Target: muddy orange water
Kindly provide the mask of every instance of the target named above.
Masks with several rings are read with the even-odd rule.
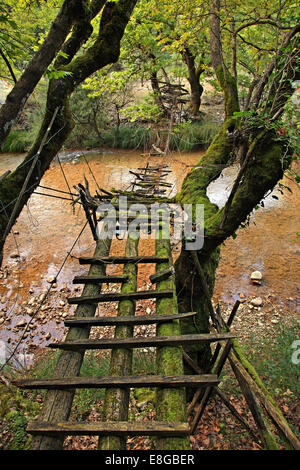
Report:
[[[231,304],[239,297],[272,295],[285,312],[300,310],[300,239],[296,237],[300,229],[300,191],[293,182],[287,182],[294,192],[277,193],[278,200],[269,196],[265,202],[265,207],[258,210],[251,218],[251,224],[245,229],[240,229],[236,240],[228,239],[222,249],[222,256],[217,275],[215,298]],[[34,194],[24,209],[6,242],[3,266],[7,274],[1,279],[0,296],[0,308],[5,309],[9,306],[11,318],[10,331],[21,317],[14,318],[14,312],[33,295],[38,294],[49,285],[46,279],[51,275],[55,275],[85,222],[83,211],[77,206],[74,210],[69,201]],[[85,154],[91,168],[100,186],[107,189],[112,187],[126,189],[132,180],[129,170],[144,166],[147,161],[161,163],[161,158],[156,157],[146,158],[134,151],[92,151]],[[65,285],[71,287],[73,276],[86,272],[86,267],[79,265],[76,257],[93,254],[94,243],[88,226],[73,251],[64,266],[58,279],[57,291]],[[91,194],[96,188],[96,184],[84,159],[82,151],[59,154],[70,187],[83,181],[84,175],[89,179]],[[175,194],[180,188],[183,178],[200,157],[199,153],[185,154],[173,153],[167,157],[166,162],[172,171],[168,179],[173,185],[171,194]],[[237,171],[234,167],[224,171],[223,176],[209,186],[208,193],[210,199],[221,207],[225,201]],[[41,185],[62,190],[68,191],[67,185],[58,162],[54,161],[50,168],[41,181]],[[23,159],[23,155],[2,155],[0,157],[0,174],[9,169],[13,170]],[[260,287],[249,284],[249,276],[254,269],[263,272],[263,283]],[[141,253],[154,254],[153,241],[143,241],[141,245]],[[123,254],[124,243],[113,242],[114,254]],[[142,265],[140,271],[145,284],[149,274],[149,267]],[[8,334],[5,325],[1,325],[0,338],[5,340]],[[48,325],[53,337],[62,336],[55,333],[56,323]],[[20,253],[20,258],[11,257],[16,253]],[[40,192],[54,193],[40,188]]]

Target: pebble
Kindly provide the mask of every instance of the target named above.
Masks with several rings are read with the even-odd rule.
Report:
[[[252,283],[260,285],[261,283],[261,281],[263,277],[261,272],[259,271],[253,271],[251,274],[250,278],[252,282]]]
[[[28,305],[32,305],[36,302],[36,298],[35,297],[31,297],[28,302]]]
[[[258,297],[256,298],[255,298],[251,300],[251,304],[255,307],[259,307],[262,306],[263,302],[264,301],[260,298],[262,297]]]

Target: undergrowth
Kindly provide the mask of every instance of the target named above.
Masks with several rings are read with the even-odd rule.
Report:
[[[28,136],[28,132],[24,130],[12,130],[5,140],[1,147],[1,152],[4,153],[20,153],[25,152],[28,148],[31,142]]]
[[[267,338],[259,338],[253,335],[243,341],[242,346],[249,360],[253,365],[269,390],[276,397],[284,398],[292,403],[300,391],[299,380],[299,364],[295,364],[292,360],[293,349],[292,345],[295,340],[299,339],[299,324],[293,321],[290,325],[278,326],[277,333]],[[2,436],[0,449],[28,449],[31,439],[26,432],[27,422],[38,416],[46,391],[23,391],[11,385],[0,384],[0,431]],[[93,406],[99,406],[106,394],[104,389],[80,389],[76,391],[73,403],[71,418],[79,421],[84,420],[88,417]],[[109,376],[109,366],[110,358],[109,354],[90,351],[85,354],[80,375],[89,377],[94,376]],[[24,374],[17,373],[12,370],[5,373],[12,378],[19,375],[38,378],[51,377],[58,359],[59,352],[47,352],[38,359],[33,367]],[[156,374],[155,355],[150,352],[146,353],[135,349],[133,357],[133,375]],[[241,400],[241,392],[227,365],[222,376],[222,388],[226,393],[230,393]],[[143,407],[154,403],[154,390],[146,388],[135,393],[136,406]]]

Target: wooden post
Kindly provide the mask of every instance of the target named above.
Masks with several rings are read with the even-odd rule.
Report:
[[[103,412],[103,421],[128,421],[128,412],[130,388],[111,389],[106,390]],[[111,354],[110,371],[109,376],[121,376],[132,375],[132,349],[125,349],[117,348],[112,350]],[[137,272],[138,268],[136,263],[125,263],[123,274],[128,277],[128,280],[122,284],[121,293],[126,294],[136,292],[137,288]],[[107,436],[99,439],[98,446],[100,450],[126,450],[126,439],[119,436]],[[121,300],[118,305],[118,316],[135,316],[135,301],[129,300]],[[129,257],[136,257],[138,254],[138,249],[139,237],[132,238],[129,232],[126,246],[125,255]],[[133,326],[125,325],[115,327],[115,338],[128,338],[133,336]]]
[[[46,421],[50,423],[54,423],[68,420],[72,405],[75,390],[64,391],[54,390],[50,390],[46,394],[41,412],[39,417],[41,421]],[[84,356],[84,352],[62,351],[59,356],[58,361],[53,374],[54,378],[64,377],[65,378],[79,375]],[[31,446],[32,450],[61,450],[63,445],[63,438],[54,437],[38,436],[33,439]],[[81,339],[85,339],[89,337],[90,328],[74,327],[69,329],[66,340]],[[97,308],[96,304],[92,305],[79,305],[76,310],[75,315],[79,317],[90,317],[94,316]],[[95,251],[95,257],[107,256],[110,250],[111,240],[98,240]],[[82,291],[86,295],[96,295],[100,293],[102,284],[87,283]],[[106,265],[92,265],[89,271],[89,275],[105,275]]]
[[[156,419],[160,421],[165,421],[170,422],[174,421],[181,422],[187,422],[186,409],[186,394],[184,388],[173,389],[167,388],[162,389],[158,389],[156,393]],[[157,355],[156,359],[157,367],[157,374],[162,375],[183,375],[182,347],[162,347],[157,349]],[[175,282],[175,276],[173,275],[167,279],[157,283],[157,290],[173,289],[174,294],[173,298],[158,299],[156,303],[156,311],[157,315],[172,314],[178,313]],[[170,240],[162,238],[162,226],[159,230],[159,235],[156,241],[156,255],[160,257],[169,257],[169,263],[161,263],[157,264],[157,274],[173,265]],[[189,450],[189,438],[183,436],[181,437],[164,438],[162,437],[157,439],[156,446],[157,450]],[[161,336],[180,335],[180,326],[179,321],[172,321],[157,326],[157,335]]]

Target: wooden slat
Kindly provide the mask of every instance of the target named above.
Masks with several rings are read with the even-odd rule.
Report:
[[[155,256],[140,256],[136,257],[116,256],[111,256],[109,257],[97,257],[99,258],[91,257],[83,257],[79,258],[79,262],[81,265],[90,264],[116,264],[137,263],[154,263],[154,264],[162,262],[169,262],[168,258],[159,257]]]
[[[169,278],[170,276],[175,274],[175,270],[173,266],[169,266],[169,267],[154,274],[149,277],[150,280],[152,284],[161,282]]]
[[[158,435],[163,436],[180,436],[189,434],[189,426],[185,423],[171,423],[155,421],[143,422],[89,422],[80,422],[76,423],[68,422],[49,423],[47,422],[32,421],[28,423],[27,432],[34,435],[56,436],[60,434],[67,435],[85,435],[110,436],[108,435],[119,436],[154,436]]]
[[[113,276],[76,276],[73,281],[74,284],[83,284],[90,283],[94,284],[111,283],[122,283],[127,281],[129,277],[123,275],[115,276],[111,275]]]
[[[93,303],[114,301],[131,300],[139,300],[155,298],[171,298],[174,294],[173,290],[156,291],[152,291],[143,291],[128,293],[107,293],[101,294],[97,296],[90,296],[72,297],[67,299],[69,304],[82,304],[86,303],[88,304]]]
[[[188,312],[190,313],[163,315],[143,315],[133,316],[127,317],[128,316],[103,317],[94,317],[88,318],[70,317],[65,319],[64,323],[66,327],[75,326],[103,326],[126,325],[147,325],[156,323],[160,323],[188,318],[196,315],[196,312]]]
[[[109,338],[97,339],[77,340],[61,342],[49,344],[49,347],[73,350],[92,349],[109,349],[118,347],[119,348],[140,348],[151,347],[174,346],[197,344],[201,342],[208,342],[210,343],[230,339],[236,337],[236,335],[231,333],[219,333],[217,334],[199,334],[170,336],[160,336],[147,338],[143,337],[125,338]]]
[[[161,387],[173,388],[186,386],[196,388],[202,387],[207,385],[212,386],[217,385],[219,382],[217,375],[207,374],[202,375],[166,376],[131,376],[117,377],[113,376],[97,377],[77,377],[59,378],[37,379],[28,379],[14,380],[13,384],[21,388],[30,389],[55,389],[64,390],[68,389],[97,388],[116,388],[131,387],[135,388],[146,387]]]

